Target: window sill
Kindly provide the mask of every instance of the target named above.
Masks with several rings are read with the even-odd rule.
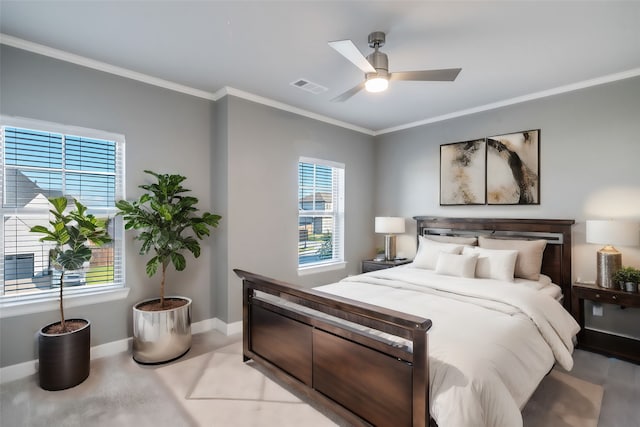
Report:
[[[339,262],[331,263],[316,265],[305,267],[298,268],[298,276],[302,276],[330,271],[340,270],[341,269],[345,269],[347,263],[343,261],[344,262]]]
[[[6,318],[50,311],[55,311],[59,309],[58,291],[53,292],[47,292],[46,295],[41,295],[14,297],[4,297],[0,298],[0,318]],[[124,299],[128,296],[130,288],[118,288],[106,287],[103,289],[85,289],[79,290],[65,289],[64,302],[65,309],[67,308],[76,307],[117,300]]]

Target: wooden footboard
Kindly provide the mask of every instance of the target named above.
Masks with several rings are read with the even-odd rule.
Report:
[[[265,367],[280,380],[312,399],[315,403],[345,419],[351,425],[402,426],[429,426],[429,384],[427,332],[431,326],[430,320],[296,286],[241,270],[233,270],[243,281],[243,356],[245,361],[251,359]],[[403,338],[410,343],[410,349],[388,340],[388,336]],[[382,337],[367,331],[363,327],[389,334]]]

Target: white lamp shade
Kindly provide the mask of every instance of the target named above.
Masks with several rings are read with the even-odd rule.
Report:
[[[586,239],[588,243],[624,246],[636,246],[640,245],[640,223],[636,222],[628,221],[600,220],[588,220],[586,223]]]
[[[390,234],[405,233],[405,219],[402,217],[375,217],[375,232],[378,233]]]

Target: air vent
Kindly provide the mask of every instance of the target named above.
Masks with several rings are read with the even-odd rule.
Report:
[[[299,79],[295,81],[290,83],[293,86],[314,94],[320,94],[327,91],[328,88],[315,83],[309,81],[305,79]]]

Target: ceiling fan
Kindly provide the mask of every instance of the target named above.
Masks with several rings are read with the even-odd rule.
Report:
[[[387,55],[379,50],[385,43],[385,32],[377,31],[369,34],[368,39],[368,45],[375,50],[366,57],[361,53],[351,40],[344,40],[329,42],[328,44],[365,73],[365,81],[330,100],[334,102],[341,102],[345,101],[363,89],[372,92],[380,92],[387,89],[389,80],[420,81],[454,81],[462,68],[397,72],[389,73]]]

